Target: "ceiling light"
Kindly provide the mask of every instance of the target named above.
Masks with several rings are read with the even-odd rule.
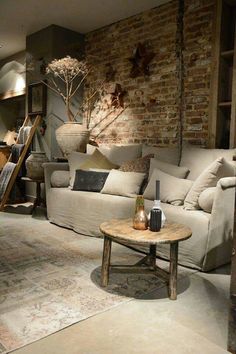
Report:
[[[4,47],[3,46],[3,44],[0,44],[0,48]]]

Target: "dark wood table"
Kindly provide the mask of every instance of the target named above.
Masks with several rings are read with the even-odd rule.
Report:
[[[177,296],[177,273],[178,251],[178,243],[191,237],[192,233],[190,228],[181,224],[167,222],[160,232],[153,232],[149,230],[137,230],[133,228],[133,223],[132,219],[113,219],[100,225],[100,229],[104,236],[104,242],[101,277],[101,285],[104,287],[108,285],[110,267],[119,268],[120,271],[127,271],[131,269],[133,271],[148,272],[152,271],[161,279],[167,283],[169,292],[169,298],[172,300],[176,300]],[[120,243],[123,242],[126,244],[136,245],[149,246],[149,254],[137,263],[134,265],[111,265],[110,262],[112,241]],[[156,248],[160,244],[170,244],[170,263],[169,272],[157,266],[156,261]]]
[[[37,207],[38,206],[42,206],[40,205],[44,202],[42,198],[41,197],[41,183],[44,183],[44,179],[32,179],[28,177],[21,177],[22,180],[26,182],[36,183],[36,199],[35,199],[33,204],[32,213]]]

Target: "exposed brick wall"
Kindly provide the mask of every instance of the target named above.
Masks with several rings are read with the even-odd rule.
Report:
[[[185,15],[184,26],[185,48],[184,54],[185,72],[185,114],[184,131],[183,138],[193,144],[207,145],[208,137],[208,116],[210,92],[210,84],[212,52],[212,26],[214,10],[214,1],[204,0],[185,0]]]
[[[98,143],[144,143],[150,145],[176,145],[178,141],[178,128],[179,122],[177,98],[178,92],[176,65],[176,34],[177,0],[175,0],[159,7],[87,34],[86,39],[86,54],[88,59],[95,67],[95,72],[89,78],[88,86],[94,86],[99,80],[103,80],[107,69],[106,65],[110,63],[116,72],[114,81],[120,84],[128,93],[124,99],[129,106],[119,117],[112,122],[114,115],[109,116],[106,123],[112,123],[103,131],[104,124],[97,127],[93,132]],[[185,67],[185,101],[184,124],[184,140],[203,145],[206,144],[208,132],[208,113],[211,58],[211,38],[213,11],[213,1],[201,0],[186,0],[185,29],[185,49],[184,53]],[[139,42],[146,42],[155,55],[150,65],[150,76],[140,76],[134,79],[130,77],[131,64],[128,60]],[[96,114],[93,118],[92,123],[96,122]]]

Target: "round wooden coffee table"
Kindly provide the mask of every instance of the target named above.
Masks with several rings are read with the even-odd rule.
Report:
[[[115,268],[125,269],[127,270],[131,268],[134,271],[140,270],[141,272],[152,271],[164,281],[168,284],[169,294],[169,298],[176,301],[177,295],[177,273],[178,251],[178,243],[191,237],[192,233],[190,228],[182,224],[166,222],[163,228],[158,232],[153,232],[149,230],[137,230],[133,228],[133,223],[132,219],[112,219],[112,220],[105,222],[100,225],[100,229],[104,236],[104,242],[101,277],[101,285],[104,287],[108,285],[111,253],[111,247],[112,241],[120,243],[124,242],[125,244],[149,246],[149,254],[140,261],[134,265],[111,265]],[[158,244],[170,244],[170,262],[169,273],[156,265],[156,248]]]

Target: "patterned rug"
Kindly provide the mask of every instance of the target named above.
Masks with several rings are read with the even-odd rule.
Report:
[[[109,285],[106,289],[100,287],[100,270],[102,255],[103,240],[80,235],[73,232],[51,224],[47,220],[34,218],[29,215],[23,215],[4,213],[0,213],[0,353],[9,352],[46,336],[77,322],[135,298],[139,298],[151,292],[158,287],[162,287],[163,283],[151,274],[127,274],[111,273]],[[140,259],[140,255],[122,246],[113,244],[112,259],[113,263],[130,264],[134,263]]]

